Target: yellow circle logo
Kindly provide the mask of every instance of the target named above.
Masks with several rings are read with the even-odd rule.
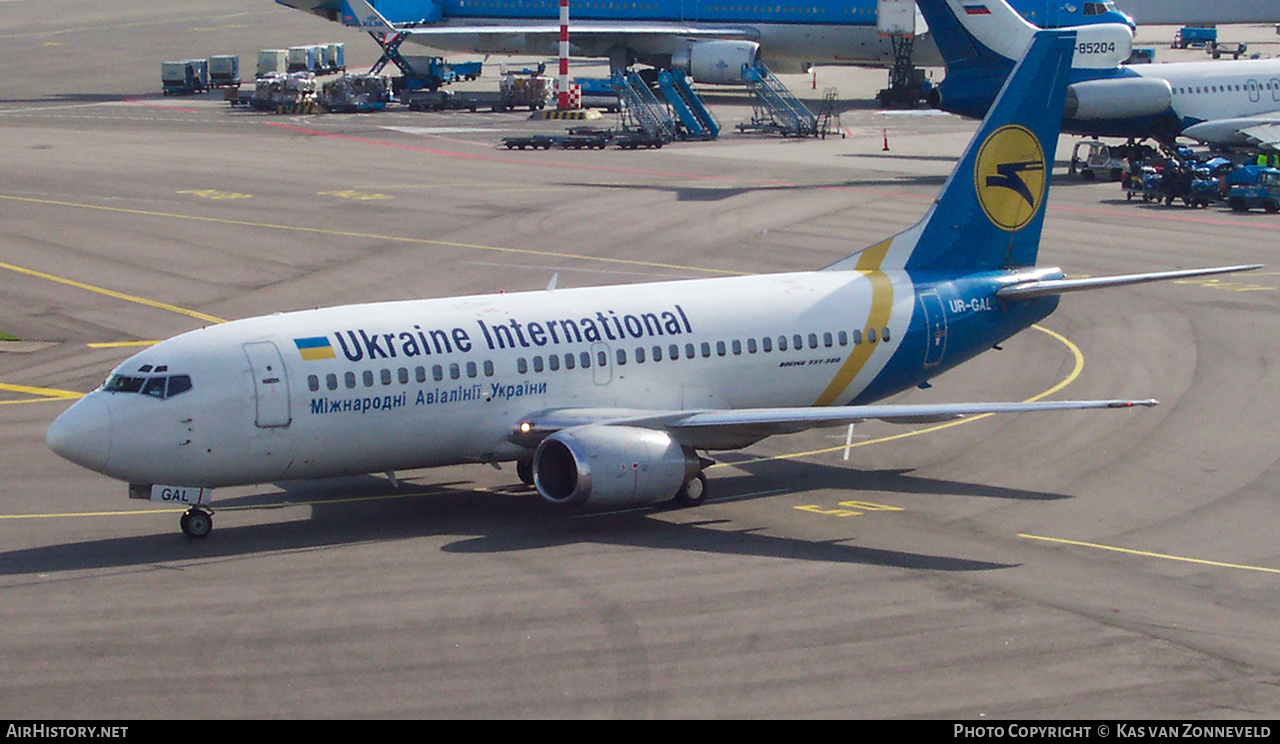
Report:
[[[1022,228],[1035,216],[1044,198],[1048,174],[1047,164],[1040,142],[1029,129],[1016,125],[1007,125],[996,130],[983,143],[978,153],[975,170],[975,186],[982,209],[991,222],[1002,229],[1012,232]]]

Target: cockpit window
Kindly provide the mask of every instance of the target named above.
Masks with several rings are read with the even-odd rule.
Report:
[[[192,388],[192,383],[189,375],[173,375],[168,378],[167,392],[166,397],[171,397],[187,391]]]
[[[139,393],[162,399],[170,398],[192,389],[192,383],[189,375],[152,376],[148,377],[121,375],[112,375],[103,386],[103,391],[117,393]]]
[[[140,391],[147,378],[133,377],[122,375],[113,375],[104,385],[104,390],[111,392],[136,393]]]

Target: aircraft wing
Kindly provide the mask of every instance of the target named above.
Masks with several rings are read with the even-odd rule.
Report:
[[[1260,146],[1274,146],[1280,143],[1280,121],[1270,123],[1260,124],[1240,130],[1241,135],[1250,140],[1251,143]]]
[[[1275,146],[1280,143],[1280,111],[1255,116],[1240,118],[1212,120],[1199,123],[1186,128],[1181,134],[1208,144],[1263,146]]]
[[[958,419],[973,415],[1092,409],[1113,409],[1158,405],[1155,399],[915,404],[884,404],[849,406],[673,411],[652,411],[621,409],[554,409],[523,417],[510,437],[513,442],[531,447],[558,430],[588,425],[625,426],[666,430],[682,445],[696,449],[737,449],[773,435],[793,433],[814,428],[841,426],[875,419],[896,423],[931,423]]]
[[[515,35],[560,34],[559,21],[514,21],[501,24],[435,25],[393,24],[364,0],[346,0],[340,15],[343,25],[359,27],[372,32],[393,32],[422,37],[476,35],[507,38]],[[680,22],[609,21],[573,21],[572,28],[574,36],[587,35],[620,35],[689,36],[755,40],[760,34],[752,27],[728,25],[712,26]]]
[[[738,26],[714,27],[677,23],[663,23],[590,21],[592,22],[575,22],[572,27],[573,35],[647,35],[709,37],[732,39],[755,39],[760,33],[753,28]],[[532,22],[527,24],[514,23],[503,25],[461,25],[457,26],[441,25],[411,27],[407,26],[396,27],[395,32],[422,37],[441,36],[484,35],[507,37],[518,34],[532,35],[541,34],[559,35],[559,24],[551,24]]]

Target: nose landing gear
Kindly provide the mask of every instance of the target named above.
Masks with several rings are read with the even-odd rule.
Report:
[[[186,510],[180,519],[180,527],[186,536],[193,539],[203,539],[209,535],[213,526],[212,511],[204,507],[198,506]]]

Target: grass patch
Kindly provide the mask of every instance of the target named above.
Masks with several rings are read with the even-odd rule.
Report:
[[[0,341],[16,341],[21,340],[16,337],[6,333],[0,330]]]

